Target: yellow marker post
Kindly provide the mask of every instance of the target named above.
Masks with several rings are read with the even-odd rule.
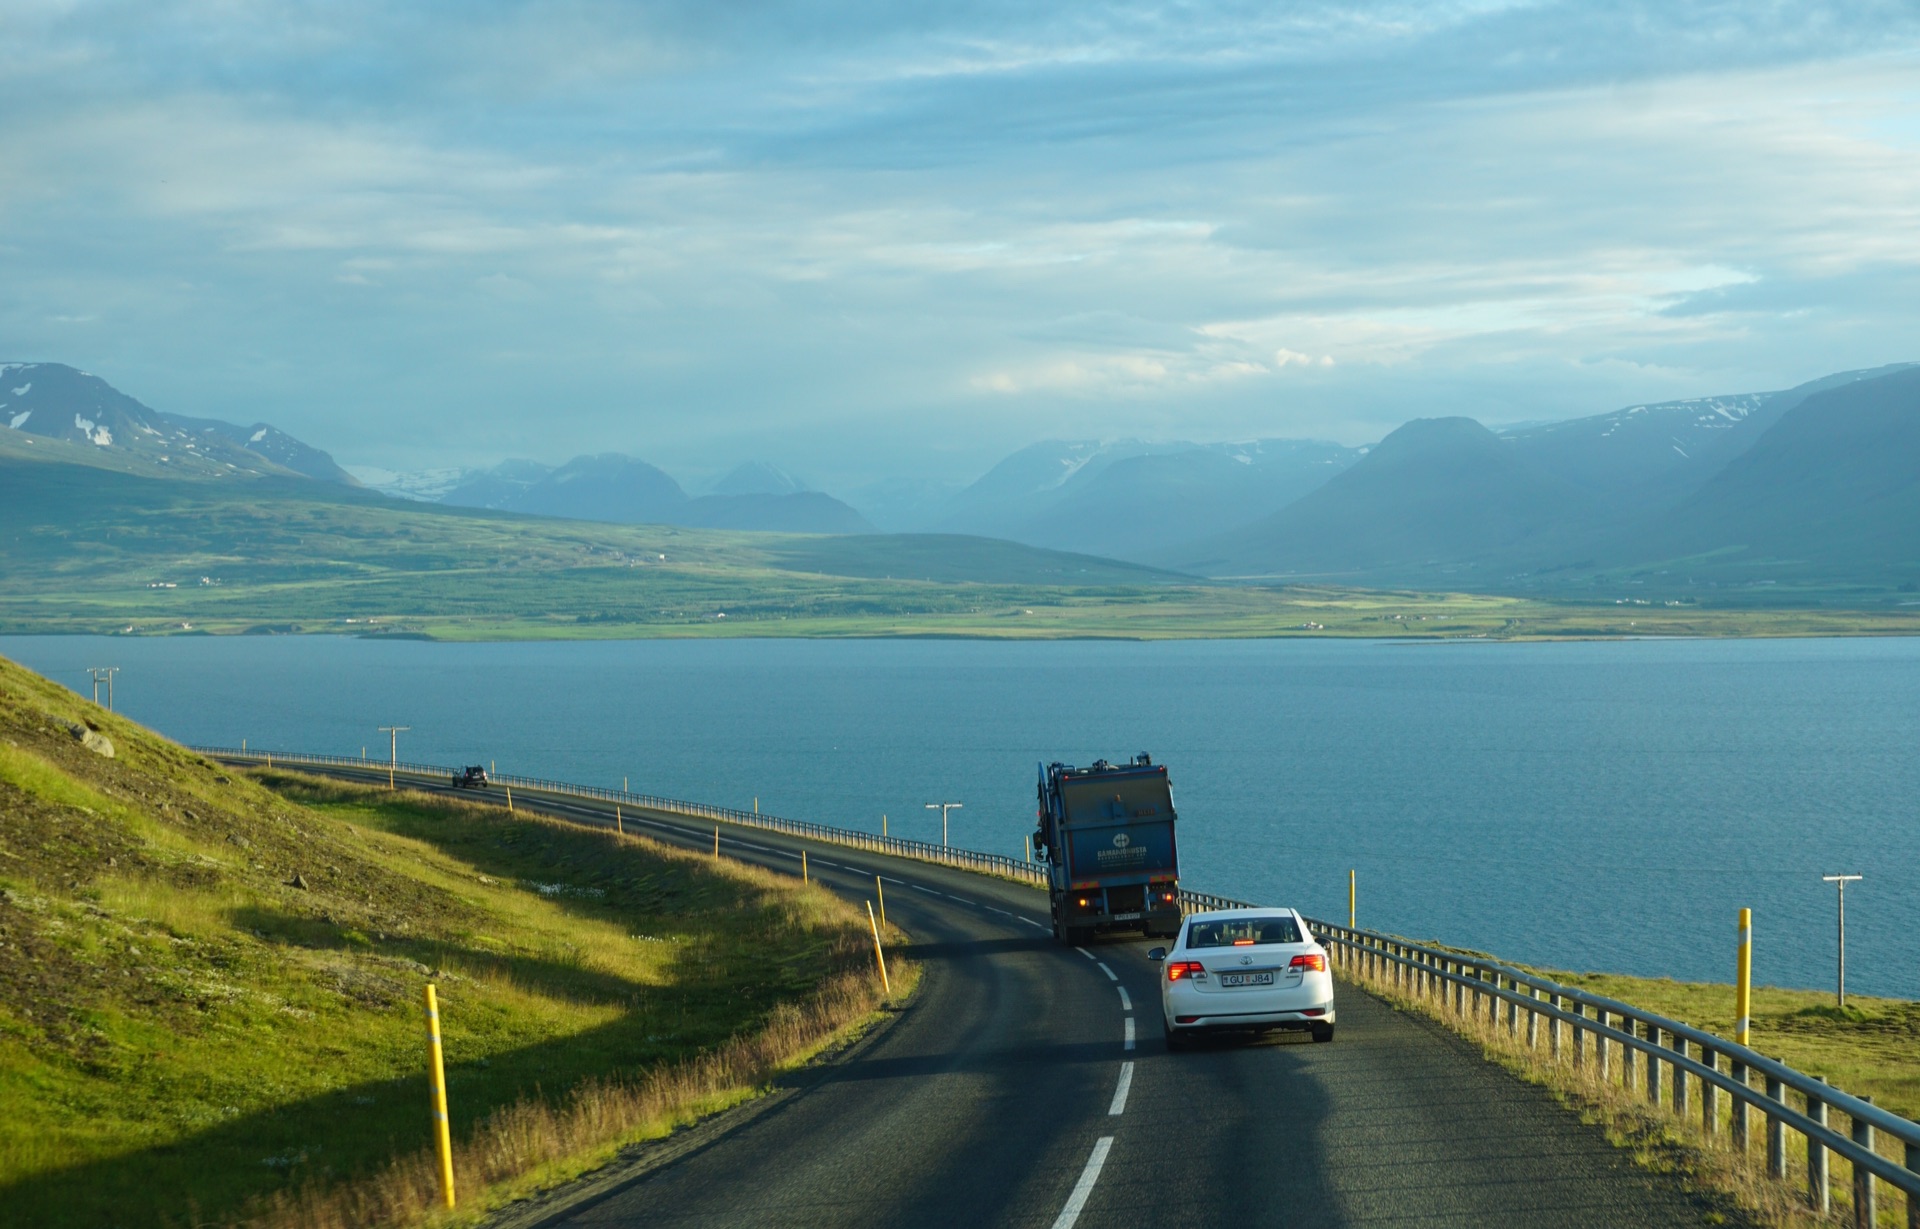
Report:
[[[757,816],[759,813],[759,801],[757,795],[753,800],[753,813]]]
[[[883,838],[888,837],[888,820],[887,815],[883,812]]]
[[[885,924],[884,890],[881,877],[877,873],[875,877],[876,883],[876,891],[879,902],[879,919],[881,924]]]
[[[1751,987],[1751,910],[1743,907],[1739,912],[1739,921],[1737,939],[1737,958],[1735,1024],[1735,1041],[1742,1046],[1749,1046]]]
[[[619,805],[616,805],[616,829],[617,833],[624,835],[623,819]]]
[[[1025,837],[1025,860],[1030,863],[1033,860],[1032,855],[1032,838],[1030,833]]]
[[[424,990],[428,1047],[430,1112],[439,1165],[439,1180],[443,1206],[450,1209],[456,1205],[440,1025],[435,986],[429,983]]]
[[[714,858],[718,859],[720,855],[720,834],[719,827],[717,823],[714,829],[713,844],[713,854]]]
[[[803,876],[803,883],[810,883],[810,879],[807,856],[807,852],[804,848],[801,852],[801,860]]]
[[[505,787],[506,799],[510,814],[514,813],[514,806],[513,799],[510,787]]]
[[[1353,869],[1349,871],[1349,929],[1357,929],[1356,914],[1356,873]]]
[[[885,963],[878,926],[874,913],[873,905],[870,900],[867,905],[875,948],[877,961],[882,979],[884,993],[890,997],[890,982]]]

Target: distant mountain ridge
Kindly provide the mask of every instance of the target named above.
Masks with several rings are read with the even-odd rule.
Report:
[[[1416,420],[1392,433],[1361,460],[1299,500],[1250,525],[1165,552],[1155,562],[1204,574],[1512,591],[1629,582],[1666,586],[1792,583],[1888,586],[1920,580],[1920,365],[1899,365],[1838,374],[1781,392],[1650,405],[1498,436],[1468,418]]]
[[[183,476],[290,473],[349,486],[360,485],[331,456],[262,421],[244,427],[229,422],[157,411],[116,389],[101,378],[61,363],[0,363],[0,424],[17,433],[90,446],[109,454],[124,454]]]
[[[852,507],[821,492],[798,490],[689,496],[677,481],[658,467],[624,454],[606,453],[578,457],[552,470],[532,462],[509,462],[477,475],[446,492],[439,501],[452,506],[476,507],[621,524],[659,524],[817,534],[867,534],[879,531]],[[740,469],[728,476],[735,490],[767,485],[796,485],[790,477],[770,466]]]

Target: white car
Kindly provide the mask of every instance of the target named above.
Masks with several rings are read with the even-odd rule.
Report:
[[[1186,917],[1174,947],[1150,949],[1148,957],[1162,964],[1161,995],[1168,1047],[1175,1050],[1197,1035],[1207,1032],[1293,1030],[1310,1032],[1315,1042],[1332,1041],[1336,1022],[1333,987],[1326,951],[1314,938],[1300,914],[1292,909],[1249,908],[1198,913]]]

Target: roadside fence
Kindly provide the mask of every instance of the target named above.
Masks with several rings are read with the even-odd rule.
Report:
[[[1774,1180],[1787,1181],[1790,1167],[1788,1131],[1799,1135],[1804,1165],[1790,1166],[1804,1176],[1807,1204],[1824,1217],[1836,1204],[1828,1157],[1835,1154],[1849,1166],[1851,1223],[1860,1229],[1880,1225],[1877,1180],[1904,1194],[1908,1229],[1920,1229],[1920,1125],[1737,1043],[1702,1030],[1493,961],[1353,927],[1307,919],[1347,977],[1423,1005],[1451,1023],[1498,1037],[1536,1059],[1564,1066],[1672,1115],[1743,1158],[1751,1158],[1756,1134],[1764,1137],[1765,1173]],[[1883,1146],[1903,1151],[1904,1165],[1878,1150]]]
[[[489,777],[489,787],[517,791],[523,800],[532,794],[610,802],[638,810],[721,822],[803,837],[840,846],[938,864],[1041,886],[1046,882],[1045,865],[995,854],[784,818],[762,813],[633,792],[499,773]],[[345,767],[383,773],[391,768],[395,776],[415,780],[426,778],[445,783],[458,776],[461,770],[442,766],[354,757],[203,746],[193,746],[196,753],[225,762],[285,766]]]

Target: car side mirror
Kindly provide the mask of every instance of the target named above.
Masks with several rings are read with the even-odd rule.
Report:
[[[1156,947],[1149,950],[1145,955],[1149,960],[1157,962],[1164,960],[1168,953],[1168,949],[1164,947]]]

